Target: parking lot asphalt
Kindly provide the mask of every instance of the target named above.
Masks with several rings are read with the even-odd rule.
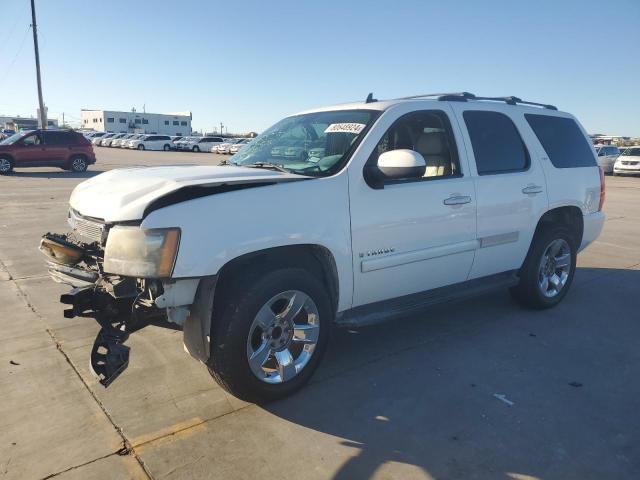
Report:
[[[51,169],[19,170],[0,180],[0,479],[79,478],[252,479],[256,478],[339,479],[640,479],[640,348],[640,178],[607,177],[606,224],[601,238],[580,255],[573,287],[561,305],[549,311],[521,310],[503,290],[485,297],[436,307],[417,315],[358,330],[334,330],[326,357],[310,385],[291,398],[262,407],[241,402],[220,390],[201,365],[183,352],[181,332],[151,326],[131,336],[130,368],[107,390],[89,372],[89,352],[99,327],[91,319],[64,319],[58,298],[67,288],[49,281],[37,244],[43,232],[66,230],[67,201],[72,188],[85,178],[118,166],[186,163],[217,164],[222,157],[208,154],[125,151],[97,148],[98,163],[83,175]]]

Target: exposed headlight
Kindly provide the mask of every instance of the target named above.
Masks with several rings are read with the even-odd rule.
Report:
[[[140,278],[166,278],[171,276],[178,250],[180,235],[179,228],[157,229],[151,229],[145,230],[139,227],[116,226],[110,229],[105,250],[103,267],[105,272],[110,273]]]

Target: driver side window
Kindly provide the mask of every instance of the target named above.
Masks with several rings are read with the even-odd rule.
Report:
[[[39,134],[33,134],[23,139],[23,144],[26,146],[40,145],[42,142]]]
[[[457,177],[461,174],[455,141],[448,117],[442,110],[412,112],[401,117],[386,131],[377,145],[368,161],[368,165],[376,165],[379,155],[386,152],[399,149],[409,149],[421,154],[425,161],[426,168],[423,180],[436,178]],[[419,181],[420,179],[412,179],[406,181]]]

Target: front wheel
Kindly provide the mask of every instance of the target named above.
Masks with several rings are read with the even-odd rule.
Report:
[[[142,151],[145,150],[145,146],[143,144],[139,144],[141,145],[138,145],[137,149]]]
[[[568,292],[575,272],[577,256],[577,250],[575,238],[567,228],[560,226],[552,226],[541,229],[535,236],[526,259],[520,271],[520,283],[511,289],[511,293],[518,302],[527,307],[538,309],[550,308],[558,304]]]
[[[71,158],[70,163],[70,170],[76,173],[81,173],[86,171],[88,167],[87,161],[85,157],[79,155]]]
[[[164,145],[163,149],[164,151],[168,151],[170,150],[170,146],[168,145]]]
[[[8,157],[0,157],[0,175],[5,175],[10,174],[13,170],[13,161]]]
[[[200,152],[200,148],[198,146],[194,146],[192,149],[193,152]]]
[[[313,273],[301,268],[287,268],[259,275],[241,284],[224,288],[225,304],[220,314],[214,313],[212,325],[210,358],[207,365],[213,378],[227,391],[237,397],[246,401],[261,403],[285,397],[295,392],[308,381],[319,364],[327,343],[332,314],[331,302],[321,281],[316,278]]]

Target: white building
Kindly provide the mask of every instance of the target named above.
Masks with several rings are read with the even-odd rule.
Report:
[[[122,133],[143,133],[184,136],[191,134],[191,127],[192,117],[191,112],[184,112],[165,114],[143,113],[133,110],[129,112],[102,110],[90,110],[82,109],[81,114],[81,128],[99,131]]]

